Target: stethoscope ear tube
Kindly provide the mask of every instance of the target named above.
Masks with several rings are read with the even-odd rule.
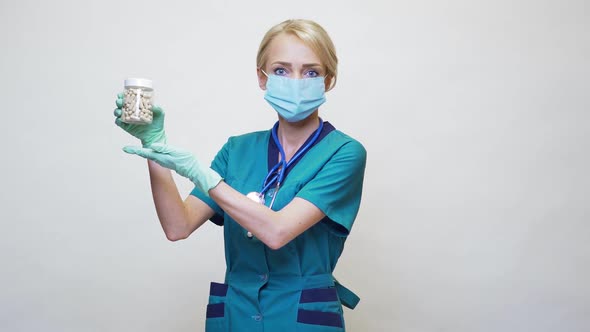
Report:
[[[272,199],[269,205],[269,209],[272,209],[272,207],[274,203],[276,196],[277,196],[280,185],[281,184],[277,182],[277,185],[275,190],[272,196]]]
[[[255,202],[261,204],[265,204],[265,195],[271,186],[276,183],[276,187],[272,195],[272,199],[269,205],[269,209],[272,209],[274,203],[278,193],[278,191],[285,177],[287,169],[299,158],[317,141],[322,130],[324,124],[321,118],[319,119],[319,126],[311,140],[293,156],[287,164],[284,150],[277,136],[277,130],[279,122],[275,123],[272,129],[272,136],[274,141],[278,148],[281,155],[281,160],[274,166],[271,169],[265,178],[262,185],[262,189],[260,193],[254,192],[249,192],[246,196]],[[253,237],[252,232],[247,232],[247,236],[251,238]]]
[[[278,138],[277,131],[279,123],[278,120],[272,128],[272,136],[281,156],[281,160],[274,166],[271,169],[265,178],[262,185],[262,191],[257,195],[261,198],[259,199],[264,205],[264,197],[267,191],[276,183],[276,188],[271,202],[269,207],[272,207],[278,191],[285,177],[287,169],[305,153],[309,150],[319,137],[323,128],[324,122],[320,117],[319,122],[319,126],[311,140],[293,156],[287,164],[285,152]],[[250,193],[249,195],[254,193]]]

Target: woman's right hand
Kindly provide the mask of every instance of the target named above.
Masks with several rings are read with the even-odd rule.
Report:
[[[167,141],[166,135],[164,129],[164,112],[161,107],[154,105],[152,108],[153,116],[153,120],[151,124],[143,125],[123,123],[121,118],[124,94],[122,93],[118,93],[116,103],[117,109],[114,110],[114,114],[116,118],[115,124],[127,132],[141,141],[143,147],[148,147],[154,143],[166,143]]]

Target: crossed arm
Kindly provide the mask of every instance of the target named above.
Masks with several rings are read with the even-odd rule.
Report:
[[[222,181],[214,188],[209,191],[210,197],[229,215],[238,223],[253,234],[271,249],[279,249],[325,217],[323,212],[313,204],[301,198],[296,197],[280,211],[274,211],[265,206],[251,200]],[[170,170],[148,159],[148,165],[154,202],[159,219],[167,238],[172,241],[185,239],[214,215],[214,211],[204,202],[194,196],[190,195],[183,201],[175,184]]]

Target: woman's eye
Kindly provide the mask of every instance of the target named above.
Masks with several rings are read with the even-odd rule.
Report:
[[[277,68],[274,70],[274,74],[279,76],[283,76],[287,74],[286,70],[283,68]]]
[[[305,75],[306,77],[311,78],[318,77],[319,75],[319,73],[318,72],[314,70],[311,70],[305,73]]]

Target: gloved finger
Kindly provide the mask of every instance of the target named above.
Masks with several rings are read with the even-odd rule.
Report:
[[[154,143],[150,145],[150,149],[151,149],[156,152],[166,154],[168,154],[175,151],[175,149],[166,144],[162,143]]]
[[[124,100],[123,102],[123,98],[117,98],[116,103],[117,108],[122,108],[123,104]]]
[[[129,125],[131,124],[124,123],[120,118],[116,118],[115,120],[115,124],[119,127],[125,130],[127,130]]]
[[[154,116],[163,116],[164,114],[164,113],[163,109],[159,106],[153,105],[152,107],[152,111]]]
[[[114,116],[118,118],[122,115],[122,110],[119,108],[118,108],[114,110]]]
[[[125,93],[121,92],[117,94],[117,99],[123,99],[124,98],[124,94]]]
[[[116,118],[115,120],[115,124],[119,127],[130,134],[133,129],[131,128],[136,125],[132,124],[131,124],[123,122],[120,118]]]
[[[152,160],[158,159],[157,158],[157,153],[154,153],[151,149],[147,148],[143,148],[135,146],[125,146],[123,149],[124,152],[131,154],[135,154],[142,157]]]

